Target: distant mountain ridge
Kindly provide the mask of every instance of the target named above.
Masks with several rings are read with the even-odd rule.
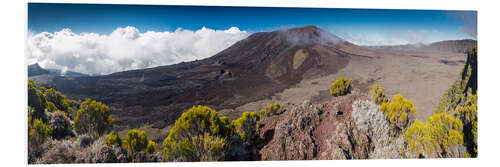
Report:
[[[34,63],[36,64],[29,65],[28,68],[28,77],[30,77],[40,75],[49,74],[50,72],[48,70],[44,69],[41,67],[40,67],[38,63]]]
[[[41,67],[38,63],[36,63],[28,66],[28,77],[32,77],[42,75],[47,75],[45,74],[57,76],[74,77],[82,77],[89,76],[89,75],[81,73],[70,71],[63,72],[62,70],[54,69],[45,69]]]
[[[468,39],[464,39],[462,40],[448,40],[430,43],[431,44],[417,44],[395,45],[390,45],[370,46],[366,46],[366,47],[382,49],[395,50],[403,51],[407,50],[434,51],[450,52],[459,53],[465,53],[473,47],[477,45],[477,41],[476,40]]]

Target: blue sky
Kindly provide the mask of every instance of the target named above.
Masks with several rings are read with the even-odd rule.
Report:
[[[203,27],[222,30],[234,27],[250,32],[270,31],[286,27],[295,27],[309,25],[314,25],[327,30],[354,43],[367,45],[374,44],[388,44],[430,42],[442,40],[455,39],[475,38],[474,33],[467,33],[467,27],[476,28],[476,12],[472,11],[411,10],[358,9],[299,8],[235,7],[210,7],[188,6],[144,5],[58,4],[28,3],[28,29],[33,32],[55,32],[67,27],[76,33],[89,32],[103,34],[108,34],[119,27],[134,26],[141,32],[152,31],[173,31],[179,28],[197,30]]]

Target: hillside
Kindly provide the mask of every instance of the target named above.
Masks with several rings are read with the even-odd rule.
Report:
[[[34,63],[36,64],[29,65],[28,68],[28,77],[30,77],[40,75],[49,74],[50,72],[46,70],[41,67],[40,67],[38,63]]]

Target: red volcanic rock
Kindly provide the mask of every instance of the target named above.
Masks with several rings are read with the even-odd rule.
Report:
[[[300,105],[286,105],[281,109],[282,113],[278,115],[267,117],[262,120],[258,131],[260,139],[263,144],[259,152],[262,160],[302,160],[325,159],[364,159],[368,158],[370,151],[375,148],[367,135],[358,129],[351,115],[353,102],[357,100],[364,100],[369,98],[364,95],[359,95],[351,94],[349,95],[332,98],[332,100],[322,104],[313,104],[307,101]]]

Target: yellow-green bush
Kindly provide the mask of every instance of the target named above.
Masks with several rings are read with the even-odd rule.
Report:
[[[428,137],[429,137],[428,132],[424,123],[420,121],[416,120],[416,121],[410,124],[410,125],[405,132],[404,137],[406,143],[408,144],[410,152],[417,154],[425,153],[423,152],[425,151],[431,151],[429,150],[433,148],[427,148],[430,140]]]
[[[411,124],[406,131],[404,135],[405,141],[408,145],[412,153],[419,154],[424,153],[429,156],[433,155],[437,157],[446,157],[447,152],[451,152],[450,148],[457,146],[462,146],[463,142],[463,132],[462,134],[463,126],[461,120],[458,119],[445,113],[438,113],[431,116],[428,120],[425,125],[421,121],[416,121]]]
[[[350,93],[351,89],[351,87],[352,79],[346,79],[342,77],[340,77],[330,85],[330,95],[333,96],[342,96],[347,94]]]
[[[168,136],[170,138],[177,140],[182,139],[186,137],[194,137],[192,136],[188,136],[192,134],[196,136],[200,134],[204,134],[206,132],[212,135],[221,135],[226,134],[230,132],[228,126],[224,122],[224,121],[220,119],[217,112],[209,107],[200,105],[198,106],[194,106],[187,111],[182,114],[176,121]]]
[[[71,115],[74,109],[78,107],[76,102],[73,101],[68,99],[60,92],[53,88],[47,88],[49,89],[44,89],[44,92],[43,92],[46,98],[49,105],[53,105],[52,110],[59,110],[65,113],[66,115],[71,117]]]
[[[258,122],[260,121],[260,116],[254,112],[244,112],[242,115],[242,116],[235,120],[233,120],[231,124],[235,127],[235,130],[242,140],[246,140],[247,139],[247,135],[251,137],[252,136],[253,136],[256,130]]]
[[[43,116],[46,109],[47,108],[48,108],[47,100],[45,96],[42,91],[39,90],[39,88],[34,81],[30,80],[28,80],[28,106],[32,107],[33,109],[33,113],[31,113],[34,118],[36,119],[41,118],[41,119],[45,119]]]
[[[164,144],[164,155],[166,161],[182,161],[186,162],[199,161],[219,161],[224,159],[225,153],[229,145],[229,144],[225,138],[211,135],[208,133],[204,133],[204,134],[190,138],[186,138],[178,142],[170,140],[165,140]]]
[[[278,109],[279,111],[280,105],[277,103],[273,104],[271,104],[266,107],[266,108],[259,111],[259,115],[261,118],[267,116],[269,116],[277,114]]]
[[[157,145],[156,143],[150,140],[149,140],[145,151],[149,153],[154,153],[156,149]]]
[[[90,99],[86,99],[85,101],[81,103],[81,107],[77,112],[77,114],[74,120],[74,129],[77,133],[82,134],[88,133],[91,135],[99,136],[103,134],[108,130],[112,129],[112,125],[115,119],[110,115],[110,113],[108,106],[100,102],[95,101]]]
[[[145,150],[148,144],[148,140],[145,131],[137,130],[138,129],[133,129],[128,131],[126,136],[124,140],[123,139],[123,144],[130,154],[132,155],[137,152],[144,150]]]
[[[469,96],[465,105],[459,108],[456,113],[461,121],[463,122],[464,127],[463,131],[464,135],[464,140],[467,145],[468,152],[470,153],[472,157],[476,157],[477,155],[477,118],[478,113],[477,112],[477,93],[472,96]]]
[[[169,134],[162,144],[164,148],[163,153],[166,161],[170,161],[178,159],[182,159],[188,161],[195,161],[198,159],[202,159],[200,154],[196,155],[188,155],[193,153],[193,138],[207,134],[212,139],[218,138],[225,140],[233,130],[228,123],[228,119],[225,118],[221,119],[218,115],[216,111],[206,106],[194,106],[180,116],[176,121]]]
[[[122,145],[122,141],[121,139],[116,132],[113,132],[111,133],[107,136],[106,136],[105,140],[106,138],[106,142],[108,146],[112,146],[116,144],[118,144],[120,146]]]
[[[388,102],[389,100],[383,92],[384,88],[380,87],[380,86],[376,84],[372,86],[370,86],[370,93],[372,97],[372,99],[375,103],[380,105],[380,104]]]
[[[28,125],[28,138],[31,144],[40,145],[47,141],[51,137],[52,133],[52,128],[44,123],[43,122],[41,119],[35,119],[32,125]]]
[[[385,102],[381,104],[380,109],[380,110],[384,112],[391,124],[401,129],[403,129],[408,125],[409,121],[409,116],[411,115],[415,115],[417,111],[416,108],[413,103],[412,100],[405,99],[402,95],[398,94],[392,98],[391,102]]]

